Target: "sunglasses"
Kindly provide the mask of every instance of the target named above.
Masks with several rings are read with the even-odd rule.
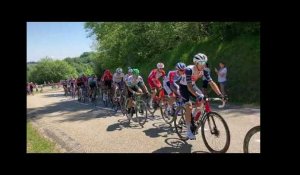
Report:
[[[199,62],[198,63],[198,64],[203,65],[207,64],[206,63],[205,61],[201,61]]]

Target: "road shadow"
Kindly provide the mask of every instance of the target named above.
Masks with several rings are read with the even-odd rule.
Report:
[[[170,125],[165,123],[166,122],[155,122],[157,123],[153,123],[152,126],[156,127],[154,128],[150,128],[143,131],[144,132],[146,136],[148,136],[152,138],[159,137],[167,137],[169,135],[174,133],[173,129]],[[163,134],[165,135],[162,135]]]
[[[62,116],[63,114],[64,119],[58,121],[61,122],[71,121],[88,120],[100,118],[113,117],[122,113],[116,113],[108,108],[104,108],[100,106],[95,106],[91,103],[81,103],[76,100],[74,100],[66,98],[62,98],[59,102],[49,105],[43,107],[33,108],[27,108],[27,118],[29,119],[36,120],[45,117],[53,117]]]
[[[119,118],[118,123],[116,123],[112,124],[107,127],[106,131],[119,131],[123,129],[124,128],[138,129],[142,129],[140,125],[137,123],[132,121],[129,123],[127,119],[120,119]]]
[[[191,153],[209,153],[211,152],[203,151],[194,151]]]
[[[40,96],[46,98],[49,97],[67,97],[62,93],[52,93],[50,94],[43,94]]]
[[[163,118],[159,115],[155,115],[157,114],[151,115],[148,111],[148,115],[147,120],[153,121],[157,120],[161,120]]]
[[[166,140],[165,138],[165,143],[170,146],[168,146],[160,148],[152,152],[153,153],[191,153],[192,145],[187,143],[187,142],[181,140],[177,138],[167,138]]]

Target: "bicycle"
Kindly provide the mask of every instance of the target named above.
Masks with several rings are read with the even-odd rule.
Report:
[[[141,99],[142,93],[134,93],[132,99],[133,107],[131,107],[126,116],[127,116],[129,122],[133,119],[134,113],[136,116],[136,118],[140,126],[143,127],[147,120],[147,112],[148,112],[146,103]],[[128,105],[129,99],[128,97],[125,104],[126,108],[124,109],[128,109]]]
[[[90,100],[96,107],[96,95],[97,87],[95,87],[91,89],[91,96]]]
[[[165,104],[164,111],[162,113],[162,117],[163,119],[166,123],[171,125],[172,122],[174,122],[174,118],[176,109],[178,107],[183,106],[184,103],[182,102],[183,98],[181,97],[176,97],[175,103],[172,106],[172,112],[168,111],[167,110],[167,104]],[[183,113],[183,111],[181,110],[177,112],[177,115],[179,115]]]
[[[157,109],[159,108],[161,113],[162,118],[166,121],[167,124],[169,124],[165,118],[163,109],[166,109],[168,103],[167,102],[167,96],[166,98],[165,94],[163,87],[159,92],[158,95],[155,96],[152,102],[152,107],[153,107],[151,110],[150,105],[147,101],[147,108],[150,114],[154,117],[154,115]],[[148,99],[145,100],[148,101]]]
[[[247,132],[247,133],[244,139],[243,144],[243,149],[244,153],[253,153],[253,151],[258,151],[256,152],[260,153],[260,126],[256,126],[252,128]],[[254,138],[256,139],[253,139]]]
[[[75,89],[75,85],[71,86],[71,95],[72,99],[75,99],[76,93]]]
[[[204,143],[209,151],[215,153],[224,153],[228,150],[230,143],[230,132],[228,126],[226,122],[220,114],[211,110],[209,101],[222,101],[224,106],[226,102],[219,98],[204,98],[204,103],[200,109],[196,114],[191,114],[191,130],[195,135],[198,134],[199,127],[201,128],[201,132]],[[174,124],[175,130],[180,139],[185,139],[182,135],[183,131],[187,132],[186,131],[185,116],[185,109],[182,105],[176,108],[174,118]],[[221,148],[213,148],[214,141],[219,141],[220,136],[222,136],[223,132],[225,133],[225,143],[221,144],[222,143],[218,143],[215,145],[219,146],[221,145]],[[196,110],[198,101],[195,102],[197,103],[193,102],[193,109],[195,106]],[[212,136],[212,141],[213,142],[209,143],[209,136]],[[223,126],[225,131],[222,132],[221,131],[221,126]],[[217,119],[219,119],[221,123],[216,123]],[[184,111],[179,115],[178,116],[179,111]]]
[[[123,115],[126,113],[126,109],[124,103],[125,105],[125,100],[126,98],[124,94],[123,93],[124,90],[118,89],[117,88],[116,96],[113,100],[113,105],[112,107],[115,112],[117,112],[119,108],[122,111]]]
[[[86,88],[83,84],[80,88],[80,99],[79,100],[84,103],[86,102],[87,98],[87,86]]]

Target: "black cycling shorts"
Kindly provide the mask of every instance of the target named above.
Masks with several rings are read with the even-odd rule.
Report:
[[[208,81],[207,80],[203,80],[203,84],[202,87],[206,89],[207,89],[208,85]]]
[[[128,96],[127,97],[129,98],[133,96],[133,92],[132,94],[127,88],[128,95],[127,93]],[[133,91],[137,92],[138,91],[138,87],[136,86],[135,86],[131,88]]]
[[[111,86],[112,80],[105,80],[104,83],[104,85],[108,87],[110,90]]]

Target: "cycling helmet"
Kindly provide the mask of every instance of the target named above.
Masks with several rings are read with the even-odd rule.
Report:
[[[117,68],[116,71],[118,73],[122,73],[123,69],[122,71],[122,68]]]
[[[180,62],[176,64],[176,69],[180,70],[184,70],[186,67],[186,65],[184,63]]]
[[[128,69],[128,73],[132,73],[133,71],[133,69]]]
[[[157,68],[160,69],[164,68],[164,64],[162,63],[157,63]]]
[[[193,61],[196,65],[196,62],[198,64],[205,65],[205,64],[208,60],[207,56],[205,54],[199,53],[195,55],[193,59]]]
[[[132,73],[134,74],[132,75],[138,76],[139,74],[139,70],[137,69],[133,69]]]

